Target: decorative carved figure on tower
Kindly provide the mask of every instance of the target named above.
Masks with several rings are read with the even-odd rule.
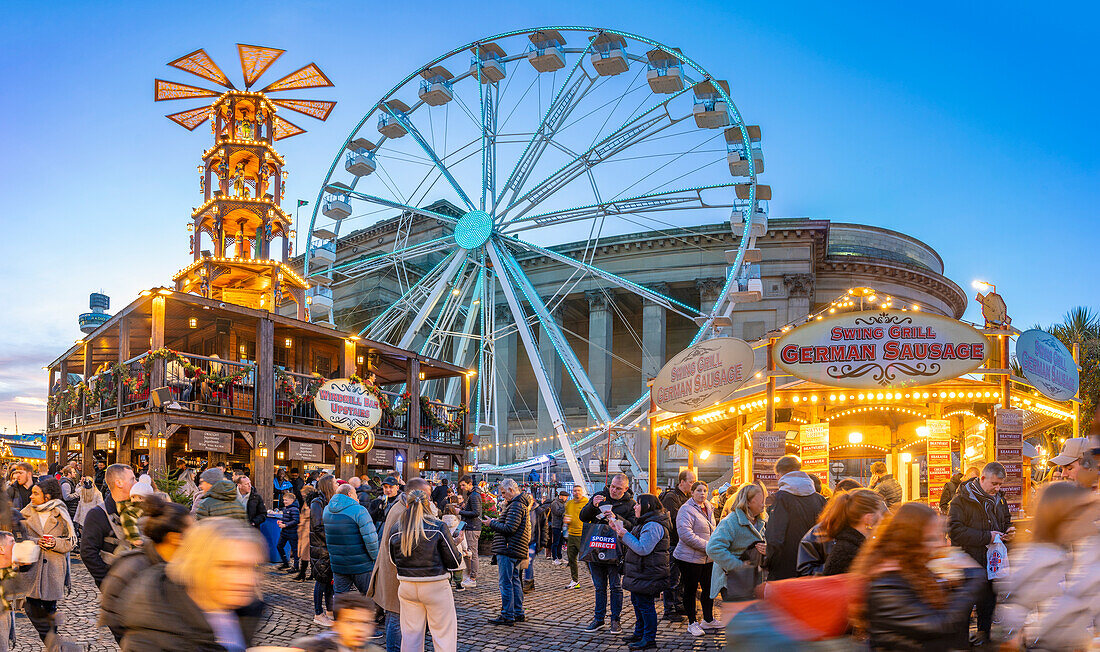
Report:
[[[234,170],[234,174],[232,178],[233,184],[233,194],[238,197],[248,197],[248,191],[245,185],[244,178],[245,165],[243,163],[238,163]]]
[[[253,140],[254,128],[254,122],[247,120],[245,120],[240,123],[241,140]]]

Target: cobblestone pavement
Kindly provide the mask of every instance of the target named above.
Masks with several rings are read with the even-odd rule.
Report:
[[[582,565],[580,589],[568,590],[569,574],[567,566],[556,567],[541,557],[536,563],[536,591],[525,596],[526,622],[512,627],[492,626],[485,621],[496,616],[500,606],[496,570],[487,557],[481,557],[479,587],[455,593],[459,627],[459,651],[528,650],[543,652],[583,650],[595,652],[626,649],[619,636],[613,636],[605,630],[591,635],[582,631],[592,617],[593,590],[587,572]],[[312,582],[293,582],[287,575],[268,565],[263,578],[264,597],[271,609],[267,622],[261,627],[256,644],[281,645],[297,637],[321,631],[313,622]],[[98,612],[98,592],[83,565],[74,557],[71,594],[59,604],[62,636],[81,645],[90,652],[118,651],[109,630],[95,626]],[[660,620],[658,636],[658,649],[691,651],[720,650],[725,642],[721,633],[695,638],[686,632],[686,622],[676,623]],[[16,620],[17,643],[14,650],[28,651],[40,649],[37,635],[28,620],[20,615]],[[624,596],[622,623],[625,633],[630,634],[635,623],[627,592]]]

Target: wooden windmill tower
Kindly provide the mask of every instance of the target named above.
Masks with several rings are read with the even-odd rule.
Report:
[[[276,114],[280,107],[325,121],[336,104],[332,101],[272,97],[267,94],[334,85],[313,62],[255,91],[250,89],[283,53],[283,49],[237,44],[245,90],[239,90],[202,48],[167,64],[227,88],[222,92],[156,78],[154,101],[212,98],[209,104],[166,116],[191,131],[209,120],[214,141],[198,166],[203,203],[193,211],[189,225],[193,262],[174,276],[175,289],[226,302],[271,311],[294,301],[298,319],[309,320],[306,291],[310,285],[287,265],[295,236],[292,218],[281,206],[286,175],[285,161],[274,148],[274,142],[306,131]]]

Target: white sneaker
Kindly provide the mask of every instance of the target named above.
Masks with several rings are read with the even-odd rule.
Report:
[[[575,589],[580,587],[580,585],[579,581],[575,582],[571,582],[569,585],[568,583],[567,589]]]
[[[461,583],[462,586],[467,589],[472,588],[476,588],[477,586],[476,580],[470,579],[464,579]]]
[[[693,622],[688,625],[687,630],[692,636],[700,637],[704,635],[704,632],[702,628],[699,623]]]
[[[716,619],[709,621],[705,621],[701,623],[701,627],[705,630],[714,630],[721,629],[722,627],[721,623]]]
[[[316,616],[312,619],[314,623],[324,627],[331,627],[334,621],[325,614],[321,614]]]

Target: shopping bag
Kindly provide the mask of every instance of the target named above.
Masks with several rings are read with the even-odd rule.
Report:
[[[1006,547],[999,535],[993,535],[992,540],[987,546],[987,562],[986,566],[987,578],[991,580],[1006,578],[1009,572],[1009,561]]]
[[[594,524],[585,524],[582,536],[579,558],[582,561],[600,564],[616,564],[622,559],[622,553],[617,535],[613,529],[608,525],[600,523]]]

